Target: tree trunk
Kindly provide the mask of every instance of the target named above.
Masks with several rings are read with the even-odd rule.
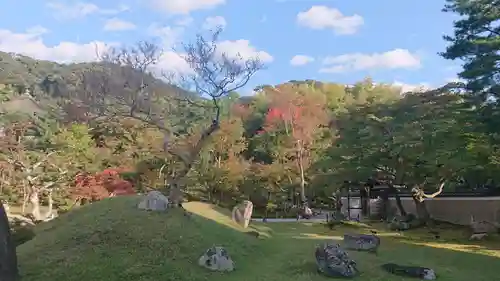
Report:
[[[300,175],[300,188],[301,202],[304,204],[308,202],[306,202],[305,189],[305,178],[303,162],[303,148],[300,140],[297,140],[297,158]]]
[[[219,124],[218,119],[214,120],[209,128],[203,132],[199,140],[198,141],[189,152],[187,158],[181,155],[174,153],[173,154],[179,157],[184,162],[185,166],[180,172],[176,174],[172,180],[168,182],[168,186],[164,187],[168,191],[168,195],[169,199],[173,202],[173,206],[177,207],[182,203],[183,193],[180,186],[180,182],[182,181],[192,168],[192,167],[200,152],[208,141],[211,135],[216,132],[219,128]]]
[[[342,195],[340,190],[337,190],[335,196],[335,211],[339,213],[341,213],[342,209]]]
[[[26,207],[29,200],[29,194],[28,194],[26,186],[24,186],[23,189],[23,197],[22,208],[21,213],[24,214],[25,214],[26,210]]]
[[[369,196],[368,191],[369,189],[370,188],[365,186],[364,188],[360,190],[361,209],[361,213],[363,217],[368,217],[369,215]]]
[[[396,205],[401,216],[407,216],[407,213],[402,204],[399,194],[398,190],[391,184],[389,186],[389,192],[393,194],[395,198],[396,204]]]
[[[418,220],[423,224],[427,224],[431,221],[431,217],[429,212],[425,203],[425,199],[428,198],[434,198],[440,194],[441,194],[444,188],[445,182],[446,181],[442,181],[440,185],[437,189],[437,191],[429,195],[425,193],[423,187],[419,186],[416,186],[412,188],[412,197],[415,204],[417,215]]]
[[[40,194],[38,190],[34,189],[31,191],[30,198],[30,202],[32,206],[32,209],[31,213],[35,221],[45,221],[51,216],[53,209],[53,202],[52,193],[50,190],[48,199],[49,203],[47,213],[46,211],[43,215],[40,209]]]
[[[383,191],[380,196],[382,200],[381,213],[381,215],[380,213],[382,219],[385,220],[389,219],[389,213],[390,205],[389,196],[389,192],[387,191]]]
[[[34,190],[33,189],[30,193],[29,198],[32,208],[31,213],[33,217],[36,221],[41,221],[41,213],[40,208],[39,195],[38,191]]]
[[[424,224],[427,224],[431,219],[430,213],[428,211],[425,201],[421,201],[418,199],[414,197],[413,196],[413,200],[415,204],[416,209],[417,217],[420,222]]]
[[[10,230],[10,227],[6,212],[2,203],[0,201],[0,267],[0,281],[14,281],[18,280],[18,271],[17,260],[16,247],[13,242]]]

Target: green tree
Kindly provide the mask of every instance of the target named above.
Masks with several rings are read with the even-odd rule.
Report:
[[[454,35],[444,37],[450,44],[442,54],[444,58],[453,60],[460,59],[464,61],[463,70],[457,75],[461,78],[467,81],[466,85],[475,101],[481,103],[486,101],[492,97],[496,100],[500,95],[500,1],[496,0],[447,0],[444,11],[458,14],[461,18],[454,22]]]

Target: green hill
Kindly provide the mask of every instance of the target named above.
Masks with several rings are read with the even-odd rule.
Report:
[[[239,259],[260,256],[256,238],[246,234],[222,215],[218,217],[210,216],[210,207],[193,206],[204,214],[208,213],[209,218],[196,215],[189,219],[184,216],[180,210],[172,210],[167,213],[142,211],[136,208],[138,197],[123,197],[109,199],[87,206],[61,216],[57,219],[39,226],[36,238],[18,247],[18,255],[20,262],[20,270],[24,281],[37,280],[104,280],[108,281],[121,280],[204,280],[209,277],[210,273],[198,267],[196,263],[205,250],[214,245],[225,246],[237,264],[238,269],[248,268],[251,264],[238,263]]]
[[[350,255],[357,263],[362,275],[355,280],[380,281],[410,280],[383,271],[379,265],[389,262],[431,267],[437,270],[438,280],[451,281],[473,280],[484,281],[497,279],[497,273],[490,269],[499,263],[498,240],[484,241],[477,244],[467,241],[467,236],[453,228],[439,228],[442,240],[437,240],[425,229],[413,230],[402,233],[388,231],[383,224],[339,226],[332,231],[323,225],[304,222],[280,223],[251,223],[249,230],[259,231],[266,239],[253,237],[231,222],[229,212],[208,204],[197,202],[186,203],[185,208],[194,214],[190,219],[184,216],[181,210],[171,210],[167,212],[147,212],[135,208],[139,198],[134,196],[106,199],[65,214],[54,220],[37,226],[35,238],[18,247],[18,258],[22,281],[56,280],[73,281],[87,280],[98,281],[174,281],[255,281],[262,280],[285,281],[321,281],[330,279],[317,273],[314,258],[314,246],[325,241],[341,243],[343,234],[355,232],[368,233],[375,227],[383,241],[377,255],[350,250]],[[197,266],[197,261],[204,251],[214,245],[225,247],[236,264],[236,271],[228,273],[210,272]]]

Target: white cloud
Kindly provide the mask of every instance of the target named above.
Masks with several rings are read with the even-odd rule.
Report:
[[[120,45],[117,43],[107,43],[99,41],[90,42],[83,44],[79,44],[72,42],[60,42],[58,45],[50,46],[44,43],[42,37],[37,32],[27,33],[15,33],[8,30],[0,29],[0,51],[25,55],[38,59],[54,61],[61,63],[72,63],[93,61],[97,61],[97,56],[96,51],[102,52],[113,46]],[[181,55],[172,51],[167,51],[162,54],[158,64],[153,69],[159,76],[163,72],[170,73],[190,73],[191,69]]]
[[[0,51],[26,55],[38,59],[54,61],[61,63],[88,62],[97,60],[96,51],[102,52],[113,46],[119,46],[119,43],[96,41],[81,44],[73,42],[64,41],[54,45],[49,45],[43,41],[42,34],[48,31],[41,26],[37,26],[24,33],[16,33],[9,30],[0,29]],[[169,46],[173,45],[179,41],[183,30],[182,28],[174,28],[167,26],[152,25],[148,30],[150,34],[160,37],[162,41],[162,46],[166,50],[162,55],[158,63],[153,70],[156,74],[171,73],[181,74],[192,73],[192,70],[184,59],[183,54],[168,49]],[[251,46],[249,40],[238,40],[234,41],[223,41],[218,43],[218,52],[225,53],[230,57],[234,57],[239,53],[243,59],[259,57],[264,62],[269,62],[273,60],[272,56]]]
[[[179,26],[187,26],[191,25],[193,21],[194,21],[192,17],[187,16],[187,17],[182,18],[176,21],[175,24]]]
[[[421,64],[420,58],[415,54],[405,49],[395,49],[382,53],[365,54],[361,53],[354,53],[337,56],[328,57],[324,59],[323,64],[326,66],[320,70],[320,72],[327,73],[337,73],[350,71],[374,69],[412,69],[419,68]]]
[[[290,64],[293,66],[300,66],[313,62],[315,59],[312,57],[304,55],[296,55],[290,60]]]
[[[467,81],[463,79],[458,77],[450,77],[445,80],[445,83],[464,83]]]
[[[235,41],[222,41],[217,43],[217,50],[220,55],[225,54],[230,58],[240,58],[244,60],[257,57],[264,63],[272,62],[273,57],[265,51],[258,51],[255,47],[251,46],[249,40],[237,40]],[[165,51],[155,67],[155,72],[159,74],[166,73],[173,76],[171,79],[175,80],[179,74],[193,74],[193,71],[184,58],[185,54],[173,51]],[[164,28],[171,34],[169,26]]]
[[[151,0],[151,2],[155,8],[162,10],[169,14],[182,14],[186,15],[195,10],[210,9],[216,6],[220,5],[225,4],[226,0]]]
[[[36,25],[31,27],[26,30],[26,33],[34,35],[42,35],[48,33],[49,31],[48,29],[40,25]]]
[[[428,83],[413,84],[409,84],[397,81],[396,81],[392,83],[393,86],[401,89],[401,93],[412,92],[421,92],[426,91],[431,89],[431,85]]]
[[[180,40],[184,31],[184,28],[180,27],[163,26],[156,23],[152,23],[148,28],[147,32],[148,30],[149,35],[157,37],[161,40],[162,48],[169,49],[175,46]]]
[[[258,58],[263,63],[268,63],[273,61],[274,59],[270,54],[264,51],[258,51],[255,47],[251,45],[249,40],[239,39],[241,40],[228,41],[230,40],[222,41],[217,43],[217,47],[220,53],[224,53],[231,58],[237,58],[238,56],[245,60],[253,58]]]
[[[163,53],[159,60],[158,64],[153,67],[160,76],[166,74],[174,76],[172,77],[167,77],[175,80],[179,75],[186,74],[192,74],[193,72],[192,68],[189,65],[184,58],[184,54],[180,53],[177,53],[173,51],[168,51]]]
[[[106,50],[110,45],[100,41],[95,41],[83,44],[79,44],[72,42],[61,42],[58,44],[53,46],[49,46],[44,43],[40,34],[34,33],[15,33],[11,31],[3,29],[0,29],[0,51],[16,53],[26,55],[38,59],[56,61],[60,63],[81,62],[96,60],[96,48],[100,51]]]
[[[184,27],[173,27],[154,23],[149,26],[147,31],[149,35],[157,37],[161,40],[161,47],[165,50],[159,59],[158,64],[153,67],[154,72],[160,76],[164,74],[174,75],[183,74],[188,74],[192,73],[192,70],[184,58],[182,53],[175,52],[172,48],[181,40],[184,31]],[[170,77],[175,80],[176,77]]]
[[[95,4],[87,2],[77,2],[70,4],[66,4],[59,1],[52,1],[46,4],[50,9],[54,10],[54,16],[59,19],[76,19],[85,17],[94,14],[113,15],[129,10],[129,6],[121,5],[114,9],[103,9]]]
[[[227,23],[224,17],[220,16],[216,16],[212,17],[207,17],[204,22],[202,28],[208,30],[213,30],[218,27],[225,28],[227,24]]]
[[[132,30],[136,29],[136,25],[131,22],[123,20],[116,18],[112,18],[107,20],[103,28],[106,31],[123,31]]]
[[[345,16],[337,9],[324,6],[312,6],[308,11],[297,13],[297,21],[299,25],[305,26],[314,29],[320,30],[325,29],[329,29],[338,34],[344,35],[356,33],[359,28],[364,24],[363,18],[359,15],[355,14],[351,16]]]

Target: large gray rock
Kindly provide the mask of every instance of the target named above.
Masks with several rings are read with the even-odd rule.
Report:
[[[353,278],[359,274],[355,261],[349,258],[347,252],[342,249],[339,244],[326,243],[316,247],[315,255],[317,267],[317,270],[321,273],[327,276],[337,278],[335,277],[340,277]]]
[[[221,247],[214,246],[210,248],[199,258],[198,265],[213,271],[225,271],[229,272],[234,270],[234,263],[227,251],[227,250]]]
[[[402,231],[409,230],[411,227],[411,223],[404,217],[400,216],[396,216],[389,222],[388,227],[390,230],[397,231]]]
[[[235,206],[232,211],[232,220],[234,221],[240,225],[244,228],[247,228],[250,222],[252,216],[253,208],[253,203],[250,201],[246,200],[241,203]]]
[[[470,225],[472,232],[472,234],[469,239],[472,240],[480,240],[489,235],[496,232],[500,229],[498,224],[486,221],[476,221],[472,215],[471,216],[471,221]]]
[[[168,197],[167,197],[160,192],[158,191],[150,191],[145,195],[139,203],[138,206],[139,209],[155,211],[164,211],[168,209],[170,203]]]
[[[345,234],[343,238],[344,238],[344,244],[347,249],[349,249],[361,251],[365,251],[376,252],[378,248],[380,245],[381,241],[379,237],[375,235],[359,234]]]

